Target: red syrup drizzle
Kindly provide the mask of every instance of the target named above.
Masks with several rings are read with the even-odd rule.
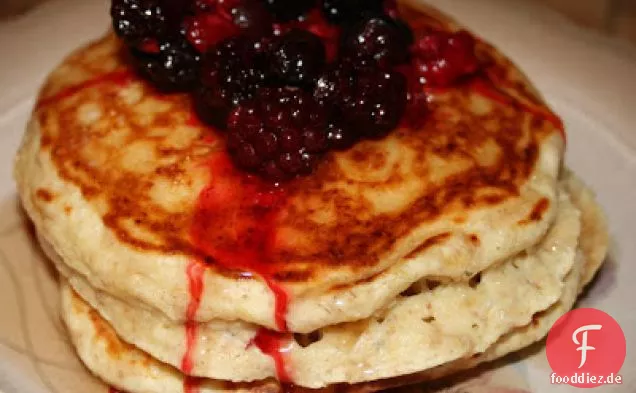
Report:
[[[200,389],[198,380],[194,378],[189,376],[185,376],[183,385],[183,389],[184,393],[199,393]]]
[[[83,90],[95,87],[102,84],[111,83],[119,86],[123,86],[132,81],[134,77],[134,73],[127,69],[121,69],[100,75],[94,78],[89,79],[76,85],[66,88],[55,94],[49,97],[43,98],[37,102],[36,107],[39,109],[61,100],[68,98],[78,93]]]
[[[287,343],[290,338],[288,333],[283,333],[274,331],[264,328],[260,328],[254,338],[251,340],[249,345],[254,345],[262,351],[265,354],[271,357],[275,364],[277,379],[282,383],[288,383],[292,382],[285,364],[285,351],[282,346]]]
[[[186,321],[185,325],[186,335],[186,348],[181,363],[181,369],[186,375],[190,374],[193,368],[193,362],[192,357],[196,341],[197,331],[198,325],[195,319],[200,305],[201,297],[203,290],[203,275],[205,268],[203,264],[195,260],[189,262],[186,272],[188,281],[189,301],[186,312]]]
[[[234,166],[226,152],[218,152],[206,164],[210,172],[211,181],[200,193],[191,231],[191,237],[195,245],[210,262],[248,277],[256,275],[263,279],[274,295],[275,303],[275,323],[279,333],[262,327],[249,345],[254,344],[265,354],[271,357],[275,362],[278,379],[282,381],[289,381],[289,376],[285,365],[283,347],[288,336],[286,318],[289,298],[287,293],[274,277],[277,267],[271,258],[276,244],[276,223],[286,199],[284,190],[271,185],[256,177],[243,173]]]
[[[287,331],[286,317],[289,298],[285,290],[274,278],[276,267],[271,258],[276,239],[276,220],[285,201],[284,191],[257,178],[243,173],[234,167],[226,153],[222,152],[213,156],[207,164],[213,181],[203,189],[199,196],[191,236],[197,248],[219,266],[235,271],[243,271],[245,275],[257,274],[264,280],[275,296],[275,322],[279,331]],[[222,240],[218,240],[219,228],[223,229]],[[228,211],[233,213],[230,217]]]

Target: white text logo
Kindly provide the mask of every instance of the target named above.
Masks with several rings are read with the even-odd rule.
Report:
[[[580,369],[586,363],[586,359],[587,351],[595,350],[597,348],[587,345],[588,341],[588,331],[593,330],[601,330],[602,325],[586,325],[582,326],[575,330],[572,336],[572,340],[576,345],[580,345],[577,349],[577,351],[581,351],[581,360],[580,364],[578,368]],[[580,343],[577,336],[582,332],[582,340]]]

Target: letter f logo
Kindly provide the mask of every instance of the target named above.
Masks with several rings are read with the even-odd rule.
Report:
[[[586,325],[580,327],[574,331],[572,336],[572,340],[576,345],[580,345],[577,349],[577,351],[581,351],[581,360],[580,364],[578,368],[580,369],[586,362],[586,355],[588,350],[594,350],[597,348],[587,345],[588,341],[588,331],[593,330],[601,330],[603,325]],[[577,337],[582,331],[582,342],[579,342]]]

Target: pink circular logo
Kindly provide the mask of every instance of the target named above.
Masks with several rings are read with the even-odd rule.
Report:
[[[562,316],[553,326],[548,334],[546,348],[548,361],[553,371],[551,378],[551,383],[566,384],[577,387],[587,388],[610,384],[622,384],[622,377],[618,374],[624,362],[626,355],[626,342],[624,333],[617,321],[605,312],[591,308],[574,309]]]

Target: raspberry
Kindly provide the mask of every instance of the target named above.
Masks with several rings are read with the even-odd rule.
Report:
[[[475,73],[479,68],[479,62],[475,53],[475,40],[467,31],[460,31],[455,33],[441,32],[429,32],[418,38],[413,51],[415,65],[419,74],[423,77],[428,85],[444,87],[452,85],[464,77]]]

